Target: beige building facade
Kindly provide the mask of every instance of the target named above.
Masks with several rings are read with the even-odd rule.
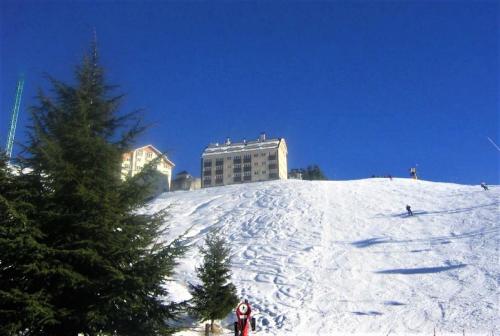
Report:
[[[228,138],[224,144],[211,144],[204,151],[202,155],[202,188],[215,186],[219,186],[251,182],[264,181],[282,179],[287,179],[287,147],[285,139],[281,138],[273,139],[266,139],[265,134],[261,134],[257,140],[253,141],[245,141],[237,143],[232,143]]]
[[[161,158],[156,166],[156,170],[160,173],[165,176],[165,180],[167,184],[167,190],[170,190],[171,184],[172,171],[175,166],[175,164],[171,161],[168,158],[152,145],[146,145],[148,146],[141,147],[129,152],[123,154],[121,172],[122,179],[125,179],[130,176],[134,176],[142,170],[146,164],[155,159]]]

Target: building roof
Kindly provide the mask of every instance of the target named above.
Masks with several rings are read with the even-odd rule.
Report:
[[[234,153],[238,152],[255,150],[266,149],[275,149],[279,147],[280,142],[285,140],[282,137],[277,139],[258,140],[243,142],[235,143],[215,144],[211,144],[207,146],[202,155],[202,157],[205,157],[213,155]]]
[[[132,150],[135,151],[149,147],[150,148],[159,156],[161,157],[169,164],[173,167],[175,167],[175,165],[172,161],[168,159],[168,157],[152,145],[150,144],[145,146]]]

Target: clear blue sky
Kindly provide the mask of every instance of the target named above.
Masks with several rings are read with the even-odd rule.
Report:
[[[499,2],[422,1],[344,2],[214,2],[120,1],[44,1],[0,0],[0,145],[5,144],[18,74],[25,73],[26,82],[16,140],[24,141],[28,119],[28,107],[36,103],[34,97],[38,87],[48,88],[43,72],[71,83],[74,66],[80,62],[96,28],[101,58],[110,82],[121,85],[119,91],[127,94],[124,111],[144,107],[144,119],[155,125],[138,141],[138,145],[150,143],[167,152],[176,165],[175,173],[185,169],[199,177],[201,152],[207,144],[230,137],[234,140],[251,139],[264,130],[269,136],[287,138],[290,169],[316,163],[333,179],[353,179],[379,175],[408,176],[408,169],[417,163],[422,179],[473,184],[482,182],[499,184],[499,152],[485,137],[499,143],[499,40]]]

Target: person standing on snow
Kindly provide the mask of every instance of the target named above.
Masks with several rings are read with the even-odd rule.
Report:
[[[489,190],[486,184],[484,183],[486,182],[483,182],[480,184],[483,189],[485,190]]]
[[[409,204],[408,206],[407,204],[406,209],[408,213],[408,216],[413,216],[413,213]]]

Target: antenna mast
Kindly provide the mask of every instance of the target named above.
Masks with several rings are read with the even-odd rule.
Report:
[[[12,155],[13,146],[16,128],[19,111],[20,107],[21,99],[24,83],[24,76],[21,76],[17,83],[17,87],[15,101],[12,111],[11,121],[10,126],[9,133],[7,141],[6,150],[7,157],[10,159]]]

